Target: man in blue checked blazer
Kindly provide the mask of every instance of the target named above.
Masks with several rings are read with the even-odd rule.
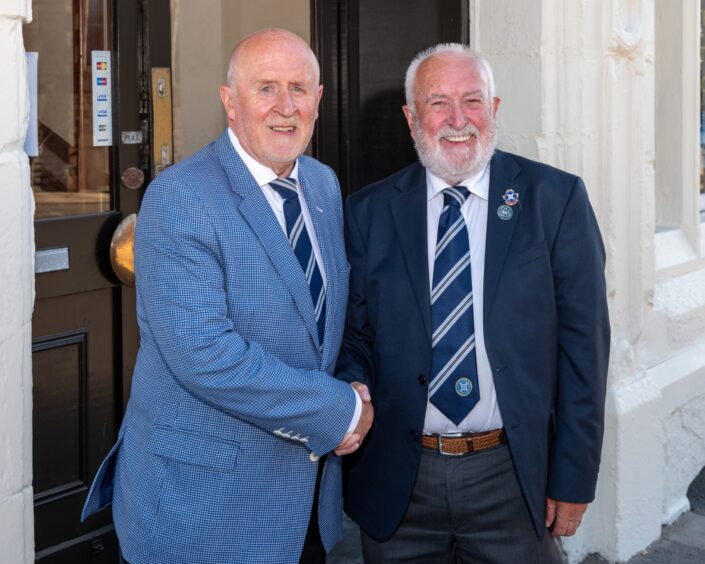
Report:
[[[563,561],[555,538],[574,534],[595,491],[602,440],[604,399],[610,337],[604,275],[605,248],[581,178],[497,149],[495,116],[498,106],[490,65],[463,45],[447,44],[419,53],[407,70],[405,114],[421,161],[350,196],[346,209],[346,235],[351,266],[349,308],[337,376],[367,382],[375,408],[375,424],[361,449],[345,459],[345,510],[361,527],[364,560],[370,564],[462,562],[549,564]]]
[[[344,246],[340,189],[333,171],[310,158],[301,156],[311,137],[321,93],[318,64],[306,43],[289,31],[270,29],[251,35],[236,46],[229,65],[227,86],[220,87],[229,127],[221,137],[190,158],[164,172],[148,188],[138,217],[135,246],[138,310],[141,341],[130,398],[117,443],[99,469],[84,508],[84,518],[111,503],[123,559],[132,563],[270,563],[325,562],[325,554],[341,536],[341,456],[357,449],[371,423],[372,411],[365,387],[331,378],[342,337],[349,271]]]

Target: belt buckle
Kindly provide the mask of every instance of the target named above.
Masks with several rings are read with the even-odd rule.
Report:
[[[441,455],[448,456],[463,456],[464,453],[460,453],[448,452],[443,450],[443,438],[459,438],[463,436],[463,432],[457,432],[455,433],[446,433],[438,435],[438,451]]]

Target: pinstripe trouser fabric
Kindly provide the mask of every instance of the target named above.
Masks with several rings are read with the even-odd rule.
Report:
[[[547,531],[542,540],[538,541],[516,477],[508,446],[501,445],[483,451],[459,457],[445,456],[424,447],[417,479],[411,502],[401,526],[390,540],[380,543],[362,533],[363,558],[366,564],[392,564],[397,563],[432,564],[457,563],[472,564],[561,564],[565,561],[557,542]]]

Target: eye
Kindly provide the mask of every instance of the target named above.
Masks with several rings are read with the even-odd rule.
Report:
[[[271,85],[263,85],[260,90],[261,92],[266,93],[270,93],[274,90],[273,89]]]
[[[291,87],[291,90],[298,93],[302,93],[304,92],[304,88],[298,85],[295,85]]]

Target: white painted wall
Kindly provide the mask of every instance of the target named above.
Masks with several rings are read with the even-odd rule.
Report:
[[[697,204],[699,49],[699,1],[685,0],[664,16],[661,0],[470,0],[471,45],[490,59],[495,71],[498,95],[503,99],[500,115],[502,147],[580,174],[584,178],[601,227],[608,254],[607,278],[613,335],[602,468],[597,493],[578,534],[562,543],[572,563],[594,551],[611,560],[626,560],[658,538],[662,527],[688,509],[686,490],[705,462],[705,228],[697,220]],[[669,190],[679,190],[678,209],[659,209],[658,218],[680,218],[680,228],[656,235],[656,205],[664,205]],[[660,56],[659,78],[670,67],[673,77],[655,80]]]
[[[33,562],[34,544],[32,478],[32,438],[31,318],[34,296],[33,251],[33,219],[34,207],[30,183],[28,159],[22,150],[28,117],[28,100],[26,84],[26,67],[21,26],[31,18],[31,0],[0,0],[0,87],[0,556],[3,562]]]

